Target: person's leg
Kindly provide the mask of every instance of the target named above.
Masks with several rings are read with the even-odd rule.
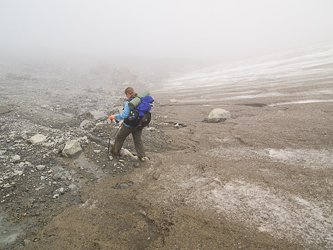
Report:
[[[118,132],[116,136],[114,144],[111,150],[111,153],[117,156],[121,155],[120,154],[120,151],[124,142],[126,138],[132,131],[132,129],[127,127],[124,125],[123,125]]]
[[[145,151],[143,143],[141,136],[142,134],[142,130],[135,129],[132,133],[135,146],[136,151],[138,155],[139,159],[141,159],[146,156],[145,153]]]

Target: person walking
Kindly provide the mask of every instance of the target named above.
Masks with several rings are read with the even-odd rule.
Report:
[[[142,139],[142,127],[141,129],[137,127],[131,126],[131,122],[129,118],[131,114],[131,110],[128,104],[131,100],[137,96],[137,94],[132,87],[127,87],[125,90],[125,94],[128,99],[124,105],[124,109],[122,114],[115,114],[110,116],[109,119],[112,120],[116,119],[119,120],[125,120],[122,126],[116,135],[114,144],[111,149],[111,153],[116,156],[120,156],[120,152],[124,142],[128,135],[132,134],[136,151],[140,161],[146,161],[147,159]]]

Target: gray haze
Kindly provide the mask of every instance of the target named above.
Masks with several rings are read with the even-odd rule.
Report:
[[[111,55],[190,58],[228,60],[240,59],[322,43],[333,42],[333,0],[171,0],[97,0],[91,1],[85,0],[79,1],[75,0],[0,0],[0,61],[7,57],[24,55],[81,54],[87,55],[97,54]]]

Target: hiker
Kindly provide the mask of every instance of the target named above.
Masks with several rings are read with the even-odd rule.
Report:
[[[141,136],[142,134],[142,129],[146,124],[142,126],[142,121],[138,119],[143,117],[138,115],[143,111],[136,113],[132,113],[135,111],[129,107],[129,102],[139,95],[130,87],[126,87],[125,92],[126,96],[128,99],[125,104],[124,109],[122,114],[115,114],[110,116],[109,119],[111,120],[115,119],[119,120],[124,119],[124,123],[117,134],[115,138],[115,142],[111,150],[111,153],[116,156],[120,156],[120,152],[123,144],[126,138],[130,134],[132,134],[135,146],[136,151],[141,162],[142,161],[146,161],[147,159]],[[148,124],[150,120],[150,111],[149,113],[149,119]],[[142,100],[140,96],[140,101],[142,104]],[[151,108],[149,103],[149,110]],[[151,99],[153,102],[153,99],[149,96]]]

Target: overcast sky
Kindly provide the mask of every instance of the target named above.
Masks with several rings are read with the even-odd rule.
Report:
[[[21,53],[25,52],[38,53],[81,53],[88,54],[100,53],[142,56],[146,55],[153,56],[208,58],[234,59],[266,54],[321,43],[333,42],[333,0],[116,0],[0,0],[0,54]]]

